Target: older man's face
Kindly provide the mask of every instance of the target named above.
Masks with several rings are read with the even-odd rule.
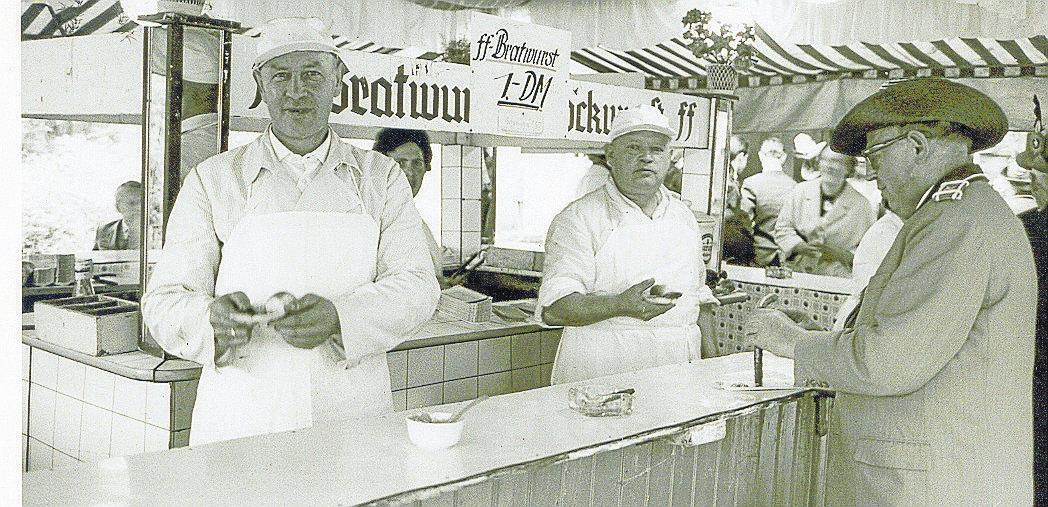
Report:
[[[290,139],[307,139],[326,130],[334,96],[338,93],[340,76],[337,56],[328,53],[313,51],[300,51],[276,57],[263,65],[258,77],[263,99],[269,110],[275,132]]]
[[[887,207],[902,218],[908,218],[914,213],[918,202],[926,189],[919,184],[914,177],[915,152],[914,145],[908,138],[902,135],[906,133],[900,126],[890,126],[867,133],[866,149],[877,146],[875,152],[870,154],[867,159],[868,178],[876,176],[877,186]]]
[[[607,161],[611,169],[611,175],[618,189],[625,195],[654,195],[662,184],[669,169],[669,137],[661,133],[646,131],[627,133],[615,139],[606,147]]]
[[[848,164],[847,156],[834,152],[827,147],[823,149],[818,158],[818,166],[820,173],[820,184],[823,194],[831,197],[835,197],[840,194],[843,189],[850,171]]]

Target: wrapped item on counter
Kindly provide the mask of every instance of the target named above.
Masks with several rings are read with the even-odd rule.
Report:
[[[603,417],[628,415],[632,412],[632,408],[635,392],[632,388],[621,388],[600,384],[593,384],[569,388],[569,407],[577,412],[590,417]]]
[[[492,298],[488,296],[461,286],[455,286],[442,290],[437,310],[463,321],[477,323],[487,322],[491,319],[492,311]]]

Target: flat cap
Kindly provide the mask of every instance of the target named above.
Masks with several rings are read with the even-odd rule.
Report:
[[[865,148],[867,133],[884,127],[922,122],[945,121],[963,125],[972,139],[972,151],[979,151],[994,146],[1002,140],[1007,131],[1007,119],[1000,107],[986,95],[974,88],[941,78],[919,78],[901,82],[887,87],[866,98],[845,114],[834,130],[831,139],[831,147],[835,152],[856,156]]]

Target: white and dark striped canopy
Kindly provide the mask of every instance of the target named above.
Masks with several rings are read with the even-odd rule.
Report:
[[[892,79],[920,76],[970,77],[1017,77],[1027,75],[1048,76],[1048,37],[1042,36],[1008,40],[985,38],[956,38],[926,42],[905,42],[878,44],[860,42],[836,46],[795,44],[777,41],[758,26],[754,62],[750,68],[740,72],[739,85],[745,87],[828,80],[842,77]],[[632,50],[615,50],[599,47],[573,51],[571,59],[599,73],[641,73],[647,76],[648,88],[674,90],[679,89],[695,89],[703,87],[709,62],[692,54],[684,38],[676,37],[651,47]]]

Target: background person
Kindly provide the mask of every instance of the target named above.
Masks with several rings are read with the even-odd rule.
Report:
[[[202,365],[193,416],[192,445],[307,427],[319,421],[339,421],[393,410],[386,352],[433,315],[439,294],[418,213],[413,204],[407,179],[394,161],[373,151],[361,150],[338,138],[327,123],[346,68],[330,36],[318,19],[286,18],[262,25],[252,69],[273,122],[254,142],[205,160],[188,175],[170,215],[164,248],[142,299],[142,318],[164,350]],[[292,295],[283,305],[286,314],[265,325],[253,325],[254,308],[281,291]]]
[[[786,157],[782,141],[774,136],[762,142],[759,154],[762,168],[761,172],[744,179],[742,186],[741,209],[753,219],[755,261],[758,266],[769,266],[776,260],[778,249],[774,236],[775,224],[780,211],[790,192],[797,183],[793,178],[783,172],[783,167]]]
[[[876,221],[876,215],[870,206],[869,201],[845,181],[854,171],[855,157],[838,154],[825,146],[817,158],[817,177],[810,181],[801,182],[792,189],[776,221],[775,239],[785,258],[790,259],[795,270],[817,274],[842,277],[850,276],[854,252],[867,229]]]
[[[692,211],[663,186],[669,158],[668,143],[674,133],[667,118],[652,106],[636,106],[616,114],[609,143],[605,149],[612,176],[605,186],[569,204],[552,222],[547,236],[544,272],[537,305],[544,323],[565,326],[551,375],[554,384],[590,379],[606,375],[698,359],[701,353],[700,332],[697,322],[700,304],[717,302],[705,282],[699,227]],[[665,285],[668,290],[683,293],[674,303],[652,302],[646,292],[655,284]]]
[[[136,249],[140,248],[143,186],[138,181],[128,181],[118,186],[115,195],[115,207],[123,218],[100,226],[96,230],[96,237],[93,250],[119,250]]]
[[[807,331],[776,309],[756,309],[743,324],[748,342],[776,355],[793,358],[797,384],[819,385],[836,391],[828,442],[827,505],[1032,505],[1032,426],[1030,381],[1033,365],[1036,276],[1030,247],[1020,223],[972,160],[971,153],[997,144],[1007,132],[1007,120],[999,106],[978,90],[944,79],[920,78],[891,85],[865,99],[849,111],[835,128],[830,146],[840,153],[867,157],[889,208],[905,221],[901,231],[866,288],[857,312],[849,316],[842,331]]]

